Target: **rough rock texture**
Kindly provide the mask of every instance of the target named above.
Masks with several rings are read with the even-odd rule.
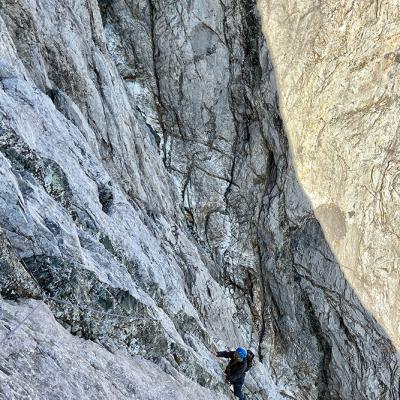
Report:
[[[312,0],[259,0],[264,29],[272,53],[280,88],[281,107],[291,144],[299,179],[313,206],[329,242],[348,280],[367,309],[382,325],[398,348],[400,344],[400,322],[399,295],[400,284],[399,189],[400,161],[398,155],[400,148],[398,108],[400,60],[399,46],[400,28],[399,24],[400,10],[397,1],[323,2]]]
[[[122,398],[136,400],[150,400],[167,398],[177,400],[207,400],[211,398],[218,400],[228,400],[226,396],[216,394],[194,383],[178,374],[171,376],[167,374],[160,368],[138,356],[133,357],[121,350],[112,353],[97,344],[72,336],[56,322],[47,307],[41,302],[24,302],[16,304],[8,301],[1,301],[2,327],[13,326],[15,318],[21,319],[35,310],[9,342],[2,346],[0,353],[2,360],[0,371],[2,385],[0,387],[0,400],[19,400],[23,399],[38,400],[47,398],[55,400],[68,399],[99,399]]]
[[[73,343],[70,334],[94,341],[114,352],[108,357],[117,361],[122,351],[125,368],[135,364],[136,355],[142,355],[182,381],[181,374],[216,393],[231,393],[223,381],[222,369],[212,353],[218,348],[241,344],[256,350],[259,361],[246,380],[246,391],[256,399],[395,399],[399,392],[398,355],[384,331],[364,307],[345,278],[306,196],[298,184],[279,110],[274,73],[255,2],[247,0],[227,1],[207,0],[177,1],[155,0],[106,1],[0,0],[0,206],[1,246],[6,256],[1,259],[0,295],[11,301],[19,297],[43,298],[58,321],[71,333],[62,333],[64,343]],[[33,396],[52,399],[52,394],[24,374]],[[12,307],[8,320],[16,326],[15,313],[26,306],[5,302],[4,309]],[[44,318],[41,329],[57,329],[52,318]],[[126,397],[113,389],[104,389],[109,399]],[[112,382],[118,378],[109,372],[106,378]],[[84,380],[75,382],[83,393]],[[149,375],[158,367],[149,364]],[[50,343],[39,338],[40,347]],[[84,361],[76,352],[76,363]]]

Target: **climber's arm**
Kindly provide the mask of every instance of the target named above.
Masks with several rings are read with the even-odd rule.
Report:
[[[228,358],[232,359],[234,355],[235,352],[233,351],[220,351],[215,353],[217,357]]]

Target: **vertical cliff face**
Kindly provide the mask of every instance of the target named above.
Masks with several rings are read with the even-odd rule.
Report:
[[[1,184],[0,209],[2,262],[1,291],[6,327],[32,305],[13,304],[17,298],[44,299],[55,318],[73,335],[99,343],[115,354],[102,356],[102,360],[123,358],[120,376],[124,375],[139,354],[159,365],[146,364],[148,374],[157,374],[159,366],[179,379],[174,383],[162,374],[162,383],[176,385],[176,393],[185,385],[183,375],[197,383],[193,390],[198,398],[211,395],[200,386],[213,390],[215,399],[230,393],[213,353],[217,348],[242,344],[256,351],[259,361],[247,379],[247,390],[257,399],[395,399],[399,389],[396,352],[382,328],[366,310],[346,280],[295,173],[279,109],[275,74],[254,1],[105,1],[0,1],[0,22],[0,140]],[[6,346],[8,376],[19,375],[34,397],[52,398],[48,390],[19,371],[18,357],[11,356],[25,341]],[[29,322],[38,348],[44,349],[54,342],[55,322],[47,315],[41,328],[33,314]],[[59,353],[70,348],[74,339],[65,331],[56,346]],[[91,395],[121,398],[111,387],[95,389]],[[129,377],[115,384],[124,393],[137,384]],[[104,367],[106,361],[100,367],[109,382],[120,379]],[[85,382],[98,367],[85,363]],[[68,380],[59,380],[68,395],[75,393]],[[3,395],[17,397],[9,380]],[[39,333],[47,325],[51,334],[45,337]],[[88,344],[89,359],[96,350]],[[66,366],[60,362],[57,371],[61,374]],[[77,351],[71,357],[83,363]]]
[[[398,107],[399,41],[400,30],[398,24],[400,12],[397,2],[374,1],[321,4],[315,1],[278,1],[259,1],[263,17],[263,26],[273,55],[280,88],[282,111],[289,136],[300,181],[311,201],[330,244],[346,276],[365,306],[384,327],[398,348],[400,342],[398,297],[399,293],[399,239],[397,227],[399,223],[399,193],[398,189],[399,163]]]

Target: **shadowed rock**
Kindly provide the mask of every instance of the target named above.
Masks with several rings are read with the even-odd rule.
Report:
[[[80,306],[48,301],[56,318],[71,333],[132,355],[141,354],[175,376],[183,375],[216,392],[231,392],[223,382],[223,372],[212,353],[218,348],[237,347],[238,343],[256,350],[259,360],[247,378],[247,389],[255,399],[392,399],[398,388],[397,355],[382,328],[363,307],[345,279],[296,176],[280,114],[274,73],[254,1],[130,1],[65,3],[49,0],[38,4],[2,1],[0,48],[2,56],[0,90],[1,133],[0,138],[0,224],[13,250],[24,262],[45,295]],[[321,211],[341,226],[333,233],[343,237],[344,228],[330,208]],[[8,276],[19,275],[19,263],[14,262]],[[19,282],[8,279],[7,284],[17,294]],[[108,398],[120,398],[112,389],[105,389]],[[39,387],[34,395],[52,396]],[[113,313],[125,316],[120,321]]]

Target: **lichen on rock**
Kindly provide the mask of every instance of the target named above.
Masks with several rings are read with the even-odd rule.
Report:
[[[1,246],[0,305],[6,316],[0,320],[0,333],[7,336],[27,312],[29,318],[6,341],[6,366],[0,370],[0,394],[9,399],[25,396],[44,399],[72,397],[97,398],[228,398],[232,391],[224,381],[223,366],[214,356],[217,349],[241,345],[253,349],[258,359],[246,379],[246,392],[255,399],[394,399],[399,387],[398,354],[384,330],[369,312],[341,269],[334,242],[342,246],[350,234],[357,236],[357,211],[324,197],[317,207],[297,177],[297,160],[301,146],[291,154],[292,137],[286,111],[281,111],[276,77],[285,60],[271,58],[270,49],[276,47],[264,39],[261,17],[255,1],[196,0],[185,2],[165,0],[93,1],[1,1],[0,6],[0,208]],[[36,361],[41,353],[47,362],[56,364],[57,385],[50,384],[50,370]],[[304,162],[315,167],[313,160],[306,151]],[[132,376],[131,370],[143,378],[144,384]],[[38,373],[33,377],[28,366],[32,364]]]

